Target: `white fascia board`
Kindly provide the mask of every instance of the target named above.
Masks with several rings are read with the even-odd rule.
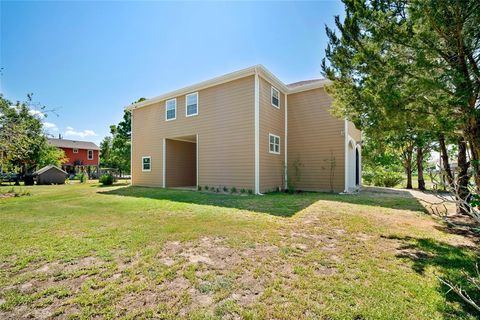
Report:
[[[332,84],[332,81],[326,79],[320,81],[304,85],[296,87],[289,89],[288,93],[290,94],[297,93],[310,90],[321,88],[328,86]]]

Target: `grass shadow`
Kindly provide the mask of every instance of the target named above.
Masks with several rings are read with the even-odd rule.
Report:
[[[114,195],[154,199],[213,206],[238,209],[270,214],[275,216],[290,217],[316,202],[321,200],[389,208],[417,211],[424,211],[423,207],[414,197],[410,196],[399,197],[398,195],[392,195],[388,194],[380,197],[378,194],[372,194],[368,192],[359,194],[345,195],[331,193],[309,192],[304,192],[295,194],[275,193],[268,193],[263,196],[219,194],[173,189],[168,189],[147,187],[129,186],[106,191],[100,191],[99,194],[110,195]]]
[[[422,238],[390,236],[385,238],[398,241],[401,243],[396,256],[401,259],[412,261],[412,269],[419,274],[424,274],[426,270],[432,268],[436,276],[460,286],[476,301],[480,301],[480,290],[476,289],[473,284],[469,283],[466,279],[465,273],[471,276],[476,276],[475,265],[480,263],[477,249],[472,247],[451,245],[447,243],[428,238]],[[445,310],[439,310],[454,318],[463,318],[467,316],[479,316],[476,310],[466,303],[446,286],[439,283],[438,290],[446,297],[447,301],[457,303],[461,306],[460,310],[454,308],[450,305],[445,306]]]

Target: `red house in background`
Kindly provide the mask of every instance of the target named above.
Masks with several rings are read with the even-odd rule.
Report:
[[[79,172],[86,172],[90,175],[91,173],[96,172],[98,177],[99,161],[99,152],[100,148],[93,142],[69,140],[61,138],[57,139],[49,138],[48,142],[52,145],[57,147],[63,149],[68,160],[62,164],[62,169],[71,175]]]

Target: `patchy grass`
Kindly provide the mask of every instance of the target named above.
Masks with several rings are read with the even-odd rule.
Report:
[[[73,185],[24,187],[32,196],[0,199],[0,318],[36,317],[43,318],[141,317],[207,319],[215,318],[278,319],[302,318],[325,319],[475,319],[474,312],[441,286],[435,275],[461,282],[461,269],[470,272],[479,255],[471,239],[445,232],[441,225],[423,212],[422,206],[407,193],[368,192],[358,195],[342,195],[311,193],[288,195],[279,193],[262,196],[231,195],[121,186],[100,187],[94,183]]]

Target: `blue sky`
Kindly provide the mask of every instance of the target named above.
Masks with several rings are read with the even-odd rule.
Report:
[[[118,122],[123,116],[123,107],[142,97],[153,97],[162,93],[256,64],[263,64],[286,83],[320,77],[320,65],[327,42],[324,25],[333,25],[334,15],[343,14],[343,5],[338,1],[298,2],[184,2],[10,2],[0,1],[0,41],[1,93],[10,100],[25,100],[27,93],[33,93],[34,101],[57,110],[58,116],[51,114],[44,120],[48,131],[54,134],[62,133],[66,138],[99,142],[109,131],[109,126]]]

